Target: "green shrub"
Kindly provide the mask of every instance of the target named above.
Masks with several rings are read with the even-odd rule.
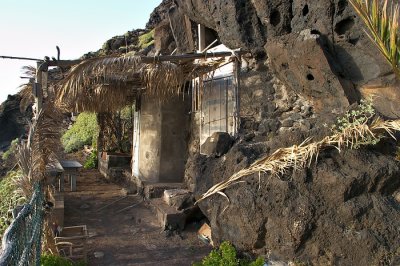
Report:
[[[50,254],[43,254],[41,257],[41,266],[73,266],[73,263],[67,259],[63,258],[62,257]]]
[[[362,99],[360,103],[357,107],[352,110],[348,111],[341,117],[337,118],[336,123],[330,128],[334,134],[340,134],[351,128],[357,127],[362,125],[366,125],[370,124],[374,117],[376,112],[373,106],[372,98],[366,100]],[[367,135],[366,137],[358,142],[352,146],[353,149],[357,149],[361,147],[361,145],[374,145],[378,143],[380,139],[372,136],[373,135]]]
[[[19,196],[15,193],[16,187],[17,186],[13,183],[13,179],[22,173],[18,171],[10,171],[5,177],[0,179],[0,237],[1,237],[11,221],[11,217],[9,215],[8,211],[13,209],[19,204],[23,204],[24,199]]]
[[[73,262],[67,259],[56,255],[50,254],[42,254],[41,259],[41,266],[85,266],[88,264],[86,263],[81,261],[79,262]]]
[[[98,165],[98,155],[97,150],[93,150],[93,151],[87,158],[84,164],[84,168],[87,169],[96,169]]]
[[[70,129],[65,132],[61,139],[64,148],[66,152],[76,151],[80,149],[85,145],[91,145],[96,142],[99,131],[97,121],[96,114],[92,113],[82,113],[78,116],[76,121]]]
[[[244,259],[237,258],[237,254],[236,250],[229,242],[225,241],[220,245],[219,249],[216,249],[210,252],[210,254],[203,259],[201,263],[195,263],[194,266],[221,266],[219,265],[228,266],[264,266],[264,261],[260,256],[257,260],[253,261],[249,261]]]
[[[19,141],[19,140],[17,137],[16,139],[12,140],[10,147],[4,154],[3,152],[2,159],[5,161],[9,159],[11,155],[12,156],[15,156],[16,154]]]
[[[154,43],[154,28],[153,30],[140,36],[139,37],[139,47],[142,49],[146,48]]]

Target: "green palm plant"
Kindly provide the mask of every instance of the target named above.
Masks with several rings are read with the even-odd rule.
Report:
[[[369,32],[369,36],[377,46],[380,51],[386,59],[391,65],[396,75],[400,78],[400,44],[399,21],[400,18],[399,13],[399,4],[391,3],[387,0],[348,0],[365,24]]]

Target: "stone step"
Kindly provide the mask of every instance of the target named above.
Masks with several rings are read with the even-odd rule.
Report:
[[[162,230],[183,230],[185,226],[186,220],[186,214],[182,211],[178,210],[174,207],[170,206],[164,202],[163,198],[155,198],[150,200],[150,205],[155,213],[158,221],[161,226]]]
[[[186,186],[182,183],[149,183],[143,182],[144,194],[145,198],[148,199],[158,198],[162,198],[165,190],[174,189],[182,189]]]
[[[186,189],[166,189],[163,195],[163,199],[166,204],[179,210],[183,209],[190,206],[191,205],[193,205],[194,201],[194,200],[190,191]]]

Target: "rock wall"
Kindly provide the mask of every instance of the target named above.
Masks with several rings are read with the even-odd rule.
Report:
[[[198,113],[192,114],[192,130],[185,176],[188,187],[198,196],[213,185],[252,163],[261,156],[268,154],[279,148],[301,143],[308,137],[319,139],[331,133],[323,124],[331,124],[371,89],[364,84],[379,84],[389,88],[385,99],[394,99],[393,106],[398,104],[398,93],[393,88],[397,86],[395,80],[386,78],[391,69],[365,33],[360,20],[346,0],[324,0],[318,1],[296,0],[263,0],[253,1],[237,0],[229,1],[221,0],[199,1],[174,0],[173,19],[182,22],[185,16],[194,24],[199,23],[204,25],[218,37],[220,42],[232,49],[241,48],[250,52],[242,57],[240,97],[240,131],[230,151],[222,157],[204,156],[199,154]],[[242,250],[259,254],[271,259],[290,260],[313,265],[396,265],[400,263],[400,244],[399,237],[400,199],[399,164],[394,158],[396,142],[387,141],[378,146],[339,153],[335,150],[324,151],[318,161],[303,171],[289,174],[281,178],[270,176],[251,176],[244,179],[245,183],[236,185],[226,190],[230,203],[223,197],[214,196],[200,203],[200,207],[211,223],[213,240],[217,243],[227,239]],[[172,32],[177,48],[182,47],[190,35],[196,36],[192,26],[192,33],[184,23],[172,23]],[[162,37],[158,42],[166,47],[171,42]],[[385,101],[378,103],[378,110],[385,110]]]
[[[20,110],[20,105],[21,97],[17,94],[15,95],[9,95],[6,101],[0,105],[0,151],[7,149],[11,142],[13,140],[22,136],[26,133],[26,128],[32,116],[32,112],[30,107],[24,114]]]

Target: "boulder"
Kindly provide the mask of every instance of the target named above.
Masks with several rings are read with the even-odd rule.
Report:
[[[177,54],[188,53],[194,52],[196,49],[194,42],[194,38],[192,32],[192,23],[189,18],[180,12],[176,7],[172,7],[169,11],[168,15],[169,17],[169,23],[173,33],[172,35],[175,40],[176,45],[177,49]]]
[[[381,77],[370,81],[359,88],[360,93],[364,99],[372,100],[374,108],[382,115],[387,118],[392,119],[398,119],[400,116],[400,81],[396,79],[395,75],[393,74],[387,76]]]
[[[154,44],[155,50],[159,53],[163,55],[168,55],[172,53],[176,46],[173,35],[170,25],[168,21],[164,21],[164,22],[160,24],[155,28],[154,37]]]
[[[212,238],[217,245],[224,240],[230,241],[239,249],[252,250],[260,254],[267,254],[286,261],[291,260],[307,262],[313,265],[378,265],[382,260],[399,261],[400,257],[398,250],[400,243],[398,238],[400,225],[400,205],[394,198],[400,187],[400,164],[392,157],[369,149],[361,149],[339,153],[335,150],[325,151],[317,162],[304,171],[296,172],[291,176],[279,178],[265,175],[244,178],[244,182],[228,188],[223,192],[229,197],[229,203],[224,197],[217,195],[200,202],[200,208],[211,222]],[[209,165],[200,177],[205,185],[198,186],[197,195],[205,191],[207,187],[221,180],[221,176],[233,173],[232,166],[238,163],[237,154],[229,153],[223,166],[220,161]]]
[[[178,210],[184,209],[186,205],[189,205],[193,203],[191,193],[186,189],[168,189],[164,191],[164,193],[163,198],[165,203],[170,206],[174,207]]]
[[[354,102],[356,98],[354,89],[351,84],[347,83],[334,72],[326,55],[330,53],[324,45],[324,40],[319,34],[315,34],[310,30],[305,30],[298,34],[294,33],[269,41],[265,47],[273,69],[277,76],[294,92],[301,95],[311,102],[315,112],[319,113],[335,111],[336,112],[343,112],[349,105],[349,99]]]
[[[208,137],[204,144],[201,147],[202,153],[208,156],[214,156],[219,157],[223,155],[229,150],[232,145],[233,140],[232,139],[232,138],[228,133],[224,132],[216,132],[211,135],[213,136]]]

